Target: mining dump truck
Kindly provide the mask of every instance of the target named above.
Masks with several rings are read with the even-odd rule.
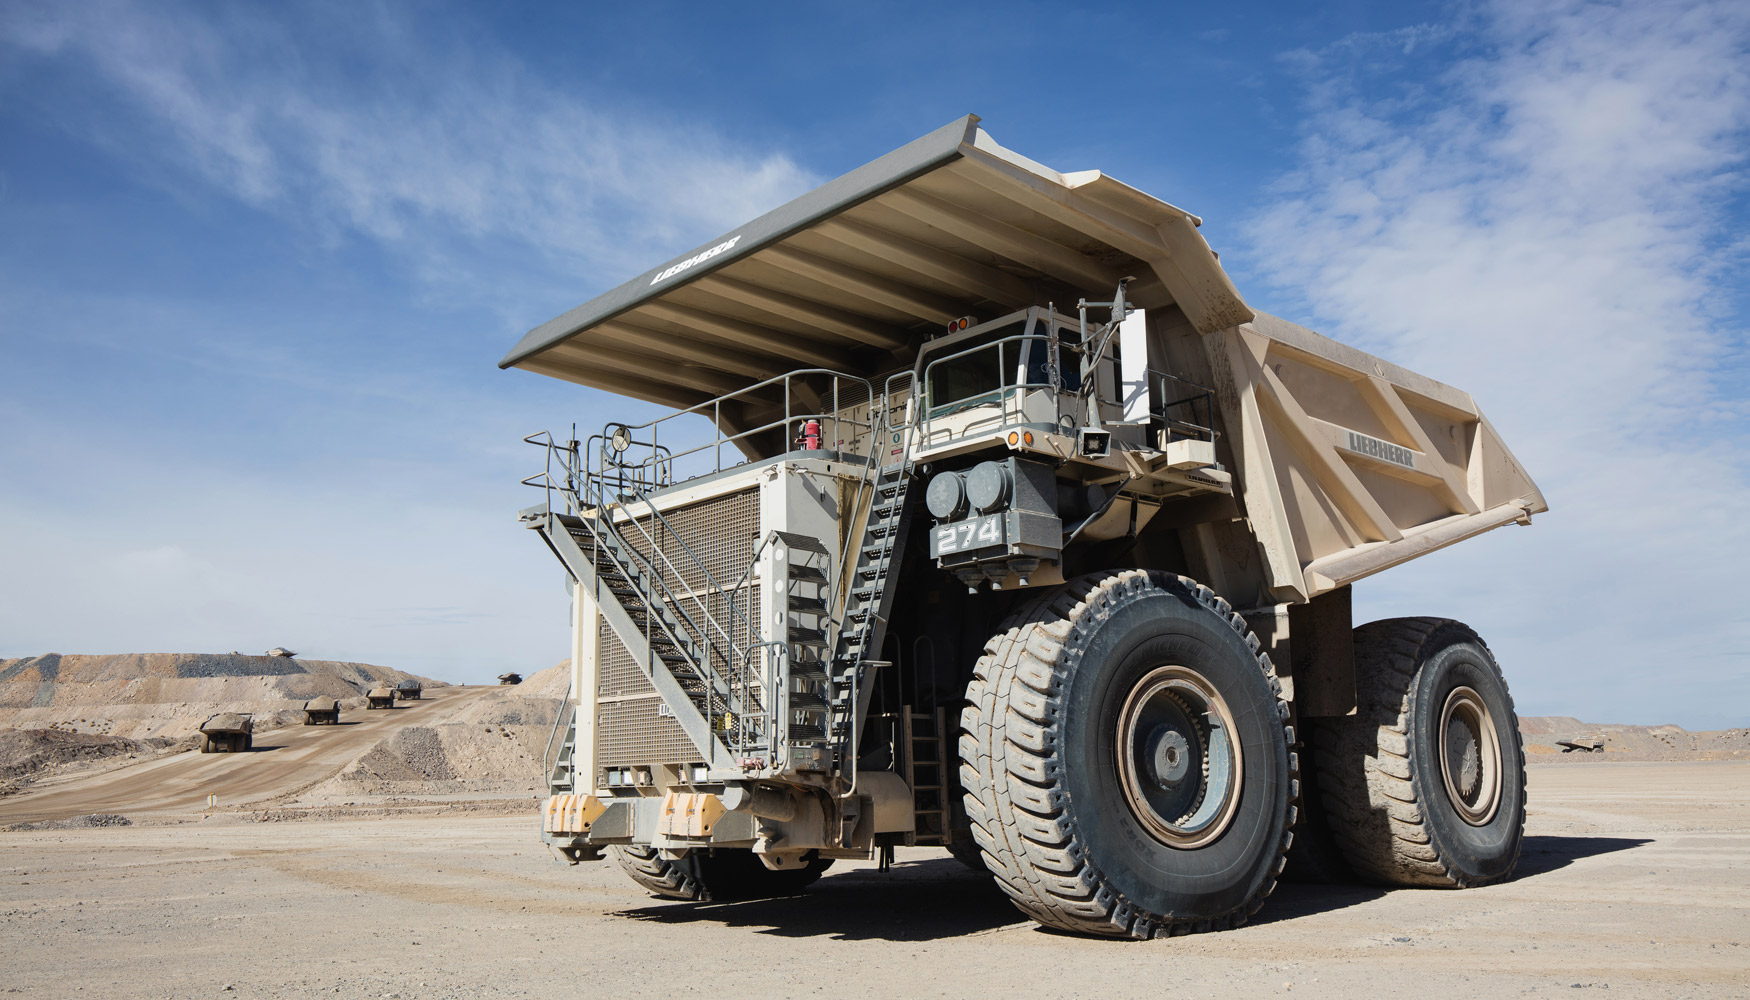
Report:
[[[396,689],[386,686],[379,686],[369,690],[366,695],[366,710],[383,709],[392,709],[396,696]]]
[[[1508,878],[1519,854],[1525,814],[1523,754],[1507,686],[1489,648],[1471,627],[1439,616],[1352,623],[1351,587],[1403,562],[1547,510],[1543,497],[1469,394],[1248,306],[1198,231],[1199,218],[1094,170],[1060,173],[998,145],[969,115],[535,328],[500,363],[628,397],[624,416],[594,433],[529,436],[543,451],[542,500],[519,515],[565,567],[572,589],[572,710],[551,759],[541,838],[572,863],[611,855],[655,895],[696,900],[799,892],[835,859],[887,859],[898,845],[935,845],[990,873],[1028,916],[1054,929],[1139,938],[1236,926],[1262,905],[1293,851],[1308,869],[1395,885],[1469,887]]]
[[[405,679],[397,684],[395,690],[396,697],[400,700],[408,701],[413,700],[420,700],[422,688],[419,680]]]
[[[307,701],[304,705],[305,718],[304,725],[338,725],[340,714],[340,705],[338,699],[331,697],[319,697]]]
[[[218,713],[208,718],[199,728],[201,738],[200,753],[246,752],[252,749],[253,720],[251,713]]]

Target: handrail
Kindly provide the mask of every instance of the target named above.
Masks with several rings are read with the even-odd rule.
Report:
[[[733,631],[724,628],[697,593],[688,590],[683,594],[671,586],[662,569],[679,582],[686,578],[625,501],[616,504],[598,503],[595,523],[617,538],[624,550],[624,557],[642,565],[651,584],[660,589],[660,594],[649,594],[681,618],[686,635],[700,647],[701,655],[691,667],[706,687],[705,708],[708,723],[715,713],[710,700],[713,694],[722,696],[729,710],[745,718],[745,709],[734,696],[734,681],[722,677],[712,658],[721,655],[726,665],[735,663]],[[680,544],[714,590],[722,588],[703,562],[655,506],[650,497],[629,480],[624,484],[633,497],[648,507],[655,521]],[[627,512],[627,523],[634,527],[647,544],[648,552],[640,552],[636,546],[627,543],[613,523],[615,506]],[[738,614],[735,602],[730,600],[730,615],[750,627],[750,635],[757,635],[752,622],[745,614]],[[691,601],[706,624],[701,624],[683,603],[683,596]],[[645,619],[660,612],[652,605]],[[614,552],[609,552],[610,559],[620,561]],[[663,566],[659,568],[655,559],[659,557]],[[607,480],[598,478],[596,483],[603,484]],[[601,500],[599,484],[596,499]]]
[[[804,368],[776,376],[685,409],[679,410],[640,424],[613,423],[608,428],[623,428],[629,437],[643,431],[649,431],[650,442],[630,442],[654,449],[661,447],[660,432],[662,425],[685,416],[707,416],[712,423],[714,434],[711,441],[667,454],[664,460],[671,470],[680,460],[710,450],[714,455],[708,474],[723,471],[722,448],[774,430],[813,420],[819,422],[824,437],[829,438],[837,445],[854,438],[858,427],[874,434],[874,422],[850,420],[842,415],[846,401],[840,383],[848,382],[862,387],[865,399],[873,407],[876,398],[873,384],[862,377],[823,368]],[[723,433],[723,406],[741,401],[775,385],[782,385],[782,417],[729,435]],[[792,401],[800,392],[793,384],[806,376],[823,376],[831,380],[830,395],[831,408],[811,407],[809,412],[799,412],[792,407]],[[617,458],[613,464],[636,468],[649,465],[654,459],[634,463]],[[854,432],[848,437],[841,433],[848,426]],[[771,405],[770,399],[760,399],[759,404]],[[807,395],[817,395],[811,388]]]
[[[572,681],[568,678],[568,685],[564,696],[560,699],[560,703],[552,729],[544,747],[543,758],[543,779],[551,784],[552,766],[552,743],[559,730],[559,726],[564,719],[573,689]],[[575,746],[572,754],[575,760]],[[573,664],[573,671],[577,666]]]

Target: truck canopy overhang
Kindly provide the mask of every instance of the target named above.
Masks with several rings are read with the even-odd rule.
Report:
[[[1132,277],[1128,299],[1145,309],[1177,304],[1200,331],[1233,327],[1254,318],[1197,230],[1198,218],[1094,170],[1062,174],[1000,147],[970,114],[532,329],[500,363],[660,404],[686,408],[804,366],[870,376],[908,364],[922,343],[961,315],[982,319],[1048,301],[1070,310],[1078,298],[1106,300],[1121,278]]]

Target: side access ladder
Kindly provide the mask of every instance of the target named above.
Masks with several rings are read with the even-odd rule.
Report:
[[[908,845],[931,844],[947,845],[951,835],[951,764],[947,710],[939,707],[930,712],[920,712],[909,705],[902,707],[900,742],[905,755],[904,776],[914,795],[914,831],[907,841]]]
[[[846,773],[854,769],[854,757],[866,713],[858,708],[868,704],[881,661],[871,658],[881,650],[894,597],[893,563],[902,555],[911,519],[910,484],[914,467],[908,449],[900,462],[880,469],[874,479],[870,503],[849,581],[849,588],[832,659],[834,676],[831,722],[839,772]]]

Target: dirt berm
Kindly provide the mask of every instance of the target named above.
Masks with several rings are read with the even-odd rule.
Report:
[[[216,712],[254,712],[257,731],[302,721],[302,704],[311,697],[330,696],[341,700],[343,709],[362,705],[362,693],[372,687],[414,678],[427,687],[442,687],[443,683],[391,668],[369,664],[236,654],[180,654],[50,655],[0,661],[0,726],[21,729],[47,728],[139,740],[159,736],[179,739],[190,734],[202,719]]]
[[[334,778],[301,797],[306,801],[355,798],[361,794],[407,796],[526,792],[531,794],[544,793],[543,763],[559,708],[568,691],[569,662],[533,674],[519,684],[497,688],[430,725],[404,727],[374,745]]]

